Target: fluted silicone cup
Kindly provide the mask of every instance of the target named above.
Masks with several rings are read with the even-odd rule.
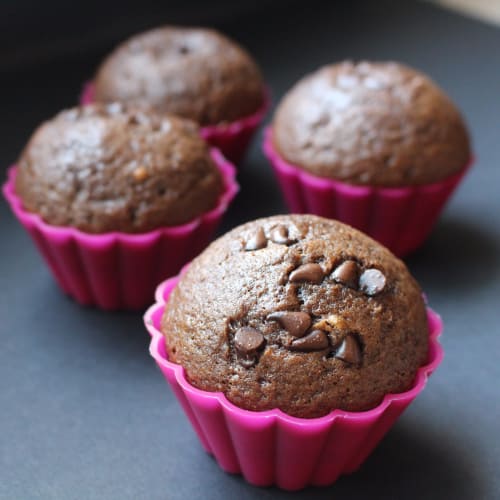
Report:
[[[275,485],[285,490],[298,490],[310,485],[322,486],[333,483],[340,475],[354,472],[365,460],[404,410],[424,388],[429,376],[441,362],[444,353],[437,339],[443,330],[440,317],[430,309],[427,310],[430,335],[428,362],[418,370],[413,387],[406,392],[386,395],[378,406],[369,411],[351,412],[336,410],[321,418],[305,419],[290,416],[277,409],[260,412],[244,410],[235,406],[221,393],[204,391],[196,388],[187,381],[183,367],[169,361],[165,347],[165,339],[160,330],[161,320],[166,303],[179,278],[175,277],[163,282],[156,291],[156,303],[148,309],[144,317],[146,327],[151,335],[150,352],[170,385],[206,451],[214,456],[221,468],[226,472],[242,474],[249,483],[259,486]]]
[[[232,162],[237,165],[241,162],[256,131],[260,125],[269,107],[270,103],[269,91],[266,89],[264,93],[264,100],[262,106],[254,113],[232,122],[215,125],[206,126],[201,128],[201,135],[208,143],[217,148]],[[94,102],[94,86],[92,82],[89,82],[84,85],[81,96],[80,103],[84,105]]]
[[[146,233],[134,234],[115,232],[100,234],[85,233],[75,228],[55,226],[45,223],[40,216],[24,209],[21,200],[15,193],[16,166],[8,170],[8,179],[3,188],[3,192],[14,214],[30,235],[51,270],[56,281],[64,292],[83,305],[94,305],[106,310],[121,309],[140,309],[151,303],[156,286],[163,280],[178,273],[182,266],[197,255],[209,242],[230,203],[238,191],[234,168],[215,147],[210,153],[223,177],[223,190],[214,208],[186,224],[160,228]]]
[[[384,187],[351,185],[337,180],[315,176],[289,163],[279,155],[272,143],[272,130],[269,126],[264,133],[263,150],[273,168],[289,210],[295,213],[310,213],[344,222],[364,232],[384,245],[400,257],[409,254],[421,246],[429,236],[435,223],[449,198],[455,190],[471,165],[472,161],[456,174],[434,183],[404,187]]]

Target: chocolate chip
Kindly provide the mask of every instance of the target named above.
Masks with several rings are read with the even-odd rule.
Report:
[[[286,245],[286,244],[290,243],[288,229],[284,226],[280,225],[273,229],[271,233],[271,238],[270,238],[274,243],[278,244],[282,244]]]
[[[247,241],[245,246],[245,250],[249,251],[258,250],[264,248],[267,244],[267,240],[263,230],[260,226],[252,237]]]
[[[240,364],[246,368],[253,366],[257,360],[257,353],[265,345],[265,339],[263,335],[259,330],[249,327],[241,327],[236,332],[234,338],[234,343],[239,359]]]
[[[358,265],[355,261],[351,260],[346,260],[335,269],[332,275],[333,280],[356,290],[358,286],[358,282],[359,272]]]
[[[243,355],[253,355],[264,345],[265,339],[263,335],[259,330],[249,327],[242,327],[237,330],[235,334],[234,339],[235,346],[238,352]]]
[[[319,264],[313,263],[308,263],[301,266],[294,270],[290,275],[290,282],[311,282],[317,284],[321,282],[324,276],[323,270]]]
[[[358,341],[355,335],[349,333],[344,339],[335,354],[335,357],[347,363],[355,365],[359,365],[361,362],[361,349]]]
[[[311,318],[307,312],[298,312],[278,311],[267,315],[267,320],[276,321],[291,335],[295,337],[303,337],[307,330],[311,324]]]
[[[306,336],[298,339],[294,340],[289,347],[291,350],[298,351],[308,352],[315,351],[326,349],[329,345],[327,335],[323,331],[319,330],[314,330]]]
[[[386,279],[384,274],[378,269],[372,268],[373,269],[368,269],[363,272],[360,277],[359,282],[360,289],[367,295],[372,296],[377,294],[383,291],[385,287],[386,283]]]

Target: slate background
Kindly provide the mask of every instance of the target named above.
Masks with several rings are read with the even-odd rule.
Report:
[[[293,494],[294,498],[453,499],[500,499],[500,362],[500,330],[498,325],[500,300],[500,216],[499,65],[500,30],[421,3],[390,0],[321,3],[314,0],[306,2],[261,2],[244,10],[223,8],[198,14],[197,9],[169,10],[168,5],[148,11],[151,1],[114,4],[120,15],[116,25],[109,4],[100,2],[108,17],[99,18],[95,1],[90,11],[75,3],[73,9],[58,10],[57,2],[46,2],[31,15],[27,4],[24,18],[12,4],[7,5],[16,15],[1,22],[10,29],[0,37],[1,71],[0,169],[12,164],[32,130],[41,120],[74,103],[83,81],[89,77],[101,57],[120,39],[137,30],[167,22],[212,23],[247,46],[259,60],[276,99],[299,77],[324,63],[347,58],[398,59],[429,73],[462,108],[472,131],[477,161],[425,246],[406,261],[428,295],[431,305],[443,316],[445,360],[424,391],[357,474],[342,478],[330,488],[312,489]],[[248,486],[240,477],[224,474],[202,449],[176,401],[147,352],[148,338],[139,313],[106,313],[76,305],[60,293],[29,239],[0,199],[0,499],[151,499],[292,498],[290,493]],[[256,217],[285,211],[276,186],[260,150],[260,134],[239,175],[242,189],[221,230]],[[73,28],[55,22],[68,15]]]

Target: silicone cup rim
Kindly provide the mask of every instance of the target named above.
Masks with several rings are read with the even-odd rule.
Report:
[[[347,193],[357,194],[376,190],[385,194],[397,193],[420,188],[432,189],[434,187],[438,187],[444,184],[455,182],[465,175],[475,162],[476,158],[473,154],[467,163],[456,172],[442,179],[429,183],[411,185],[391,186],[364,185],[351,184],[334,178],[317,176],[286,160],[275,148],[272,139],[272,125],[268,125],[263,131],[264,139],[262,147],[266,156],[273,164],[277,168],[296,175],[307,185],[311,185],[317,188],[325,188],[332,186]]]

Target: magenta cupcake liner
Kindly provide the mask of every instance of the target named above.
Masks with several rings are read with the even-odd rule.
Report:
[[[214,208],[188,223],[177,226],[160,228],[146,233],[134,234],[115,232],[100,234],[85,233],[75,228],[54,226],[44,222],[39,215],[24,210],[21,199],[15,193],[16,166],[9,169],[7,182],[3,185],[3,192],[15,215],[30,235],[50,268],[56,280],[64,292],[71,296],[78,302],[85,305],[96,305],[103,309],[138,309],[146,306],[153,298],[155,287],[163,280],[178,273],[182,266],[197,255],[209,242],[228,206],[238,191],[238,185],[235,180],[235,169],[216,149],[212,149],[211,154],[223,177],[224,189]]]
[[[264,93],[265,98],[263,104],[257,111],[252,114],[230,123],[201,127],[201,136],[211,145],[220,149],[226,158],[237,165],[242,161],[251,140],[255,132],[260,125],[270,105],[269,91],[266,89]],[[89,82],[84,85],[80,100],[81,105],[91,104],[94,100],[94,86],[92,82]]]
[[[336,180],[318,177],[290,164],[279,155],[272,144],[272,131],[269,127],[265,132],[263,150],[272,165],[286,202],[291,212],[300,213],[310,213],[342,221],[366,233],[387,247],[398,256],[403,256],[415,250],[422,245],[429,235],[441,211],[471,165],[472,161],[459,172],[439,182],[423,185],[392,188],[350,185]]]
[[[443,330],[440,317],[431,310],[427,309],[430,337],[428,362],[418,370],[414,385],[411,389],[403,393],[386,395],[380,404],[372,410],[361,412],[350,412],[335,410],[321,418],[303,419],[290,416],[277,409],[261,412],[248,411],[234,406],[222,393],[204,391],[196,388],[187,381],[183,367],[169,361],[166,354],[165,340],[160,330],[160,325],[166,301],[180,278],[176,277],[163,282],[156,291],[156,302],[144,315],[145,324],[151,336],[150,352],[166,378],[195,430],[204,449],[215,457],[221,468],[230,473],[242,474],[249,483],[259,486],[275,485],[285,490],[296,490],[311,485],[321,486],[333,483],[340,475],[354,472],[368,456],[404,410],[423,389],[429,376],[442,361],[443,351],[437,339]]]

